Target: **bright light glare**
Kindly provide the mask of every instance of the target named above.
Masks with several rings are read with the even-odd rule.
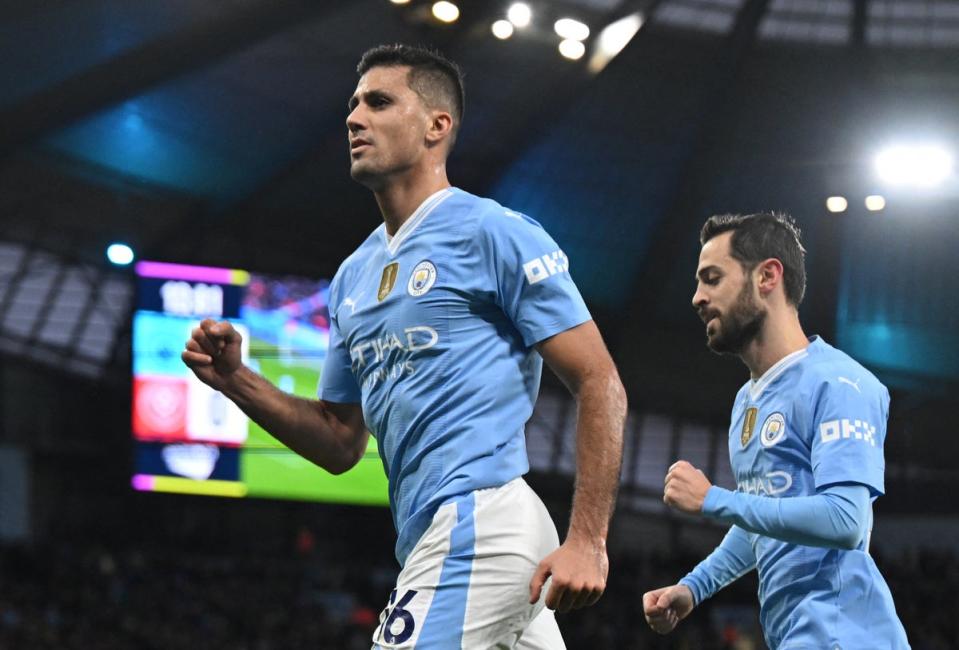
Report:
[[[875,157],[875,166],[880,179],[891,185],[931,188],[940,184],[952,174],[953,160],[949,152],[940,147],[929,145],[922,146],[893,146],[882,151]]]
[[[587,25],[574,19],[568,18],[563,18],[556,21],[554,25],[555,32],[562,38],[578,41],[582,41],[589,37],[590,31]]]
[[[504,40],[510,38],[514,31],[514,26],[510,21],[502,19],[495,21],[492,25],[492,32],[497,39]]]
[[[559,44],[559,51],[566,59],[576,60],[580,59],[585,53],[585,47],[582,42],[576,40],[566,39]]]
[[[870,195],[865,198],[865,205],[868,211],[880,211],[884,209],[886,205],[886,201],[882,195]]]
[[[432,7],[432,12],[435,18],[446,23],[451,23],[457,20],[460,14],[460,12],[457,6],[451,2],[450,2],[444,0],[439,2],[434,3]]]
[[[110,262],[116,265],[124,266],[130,264],[134,258],[134,253],[132,249],[125,244],[119,243],[112,243],[107,249],[107,257]]]
[[[600,33],[597,39],[594,52],[589,63],[589,67],[592,72],[597,73],[603,69],[607,64],[621,52],[637,33],[643,24],[643,19],[641,13],[635,13],[624,17],[606,26]]]
[[[841,196],[832,196],[827,198],[826,205],[828,211],[834,213],[840,213],[845,211],[848,207],[848,203],[847,199]]]
[[[531,8],[526,3],[514,3],[509,8],[507,14],[507,18],[512,25],[518,28],[525,28],[531,23],[532,13]]]
[[[411,0],[389,0],[394,4],[400,5],[404,4],[408,4]]]

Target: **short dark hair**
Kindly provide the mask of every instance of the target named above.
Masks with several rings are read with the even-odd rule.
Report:
[[[700,234],[701,246],[719,234],[732,231],[730,246],[731,256],[740,262],[745,271],[750,271],[764,259],[776,258],[783,264],[784,288],[787,300],[798,308],[804,297],[806,282],[804,262],[805,250],[800,242],[800,231],[791,216],[783,213],[759,213],[746,215],[728,214],[711,216],[705,223]]]
[[[453,145],[465,112],[465,94],[463,74],[458,65],[437,51],[423,47],[401,44],[379,45],[366,51],[357,66],[357,73],[361,76],[374,67],[393,67],[408,66],[410,69],[407,80],[409,87],[430,107],[441,107],[449,110],[453,117],[454,121],[450,142],[450,150]]]

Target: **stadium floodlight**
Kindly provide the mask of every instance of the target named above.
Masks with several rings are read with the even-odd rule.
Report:
[[[589,27],[585,24],[577,20],[570,18],[563,18],[558,20],[554,24],[554,29],[557,35],[564,39],[579,41],[583,41],[589,36],[590,32]]]
[[[614,58],[620,53],[638,32],[644,22],[641,13],[634,13],[621,18],[606,26],[598,35],[592,56],[589,63],[590,72],[598,73]]]
[[[511,37],[514,32],[514,26],[510,21],[503,19],[494,22],[491,29],[495,37],[501,40],[505,40]]]
[[[846,211],[848,207],[848,203],[847,199],[841,196],[831,196],[827,198],[826,203],[827,210],[832,213],[840,213]]]
[[[119,266],[124,266],[128,265],[133,261],[135,256],[132,248],[125,244],[121,243],[113,243],[108,246],[106,253],[108,260],[112,263]]]
[[[865,206],[867,210],[875,212],[883,210],[886,205],[886,201],[884,197],[880,195],[870,195],[865,198]]]
[[[454,3],[443,0],[433,4],[432,9],[433,16],[440,21],[446,23],[451,23],[456,21],[461,13],[459,9]]]
[[[874,164],[879,177],[890,185],[908,187],[931,188],[939,185],[951,175],[953,170],[953,158],[946,149],[935,145],[897,145],[882,150],[875,158]]]
[[[391,3],[399,5],[409,4],[410,0],[390,0]]]
[[[518,1],[510,6],[507,13],[507,18],[512,25],[517,28],[524,28],[530,25],[532,17],[532,11],[529,5]]]
[[[583,43],[579,41],[570,39],[564,39],[559,45],[559,52],[566,58],[572,60],[579,60],[585,53],[585,47]]]

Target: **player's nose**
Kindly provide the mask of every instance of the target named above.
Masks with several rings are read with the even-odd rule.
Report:
[[[360,104],[349,113],[346,119],[346,124],[349,133],[353,134],[366,128],[366,124],[362,108],[362,104]]]
[[[697,287],[692,298],[692,306],[694,310],[699,311],[709,302],[705,294],[700,287]]]

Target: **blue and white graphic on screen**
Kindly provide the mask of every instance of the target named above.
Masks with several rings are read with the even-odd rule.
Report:
[[[381,225],[341,266],[330,288],[330,347],[317,395],[331,402],[361,402],[366,425],[375,437],[389,479],[391,506],[398,535],[396,551],[401,564],[428,525],[437,507],[452,497],[478,489],[502,485],[529,471],[523,431],[538,393],[543,360],[532,346],[540,341],[591,319],[570,274],[569,262],[556,243],[533,219],[452,187],[431,195],[390,239]]]
[[[888,390],[867,370],[844,353],[813,336],[809,346],[782,359],[755,382],[751,381],[740,389],[733,409],[729,440],[731,464],[739,492],[773,498],[808,496],[827,486],[846,483],[866,485],[874,499],[884,493],[884,443],[889,404]],[[762,623],[770,648],[900,649],[909,647],[888,587],[868,553],[869,533],[854,551],[805,546],[747,532],[753,547],[760,582],[759,593]],[[867,532],[872,530],[871,508]]]
[[[195,322],[190,319],[159,313],[139,310],[133,317],[133,372],[135,376],[144,376],[148,375],[187,378],[190,373],[189,368],[181,361],[180,354]]]

